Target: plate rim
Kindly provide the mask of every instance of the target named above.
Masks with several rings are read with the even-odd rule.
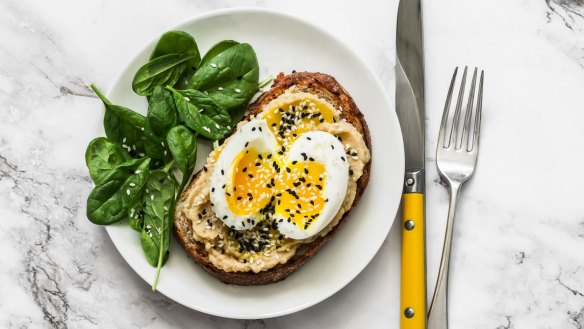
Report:
[[[243,6],[218,9],[197,14],[172,25],[162,31],[169,31],[199,21],[215,17],[234,14],[240,14],[259,13],[282,17],[307,26],[321,33],[341,46],[343,50],[363,66],[369,75],[373,77],[372,82],[376,84],[379,89],[383,91],[381,95],[390,106],[388,110],[399,128],[399,122],[386,87],[381,81],[379,77],[366,61],[361,58],[354,50],[338,37],[324,28],[298,16],[275,9]],[[341,281],[338,285],[315,298],[307,302],[281,310],[258,314],[257,316],[249,316],[224,312],[187,302],[177,300],[161,290],[155,291],[177,303],[196,311],[215,316],[234,319],[265,319],[292,314],[313,306],[331,297],[345,287],[359,276],[377,254],[386,240],[399,209],[399,202],[390,213],[394,218],[384,238],[375,246],[375,250],[360,269],[351,277]],[[105,95],[111,97],[113,86],[119,84],[123,77],[125,69],[132,63],[148,48],[154,45],[160,36],[158,34],[135,52],[125,63],[114,77],[108,84],[108,89]],[[104,226],[109,238],[118,253],[135,274],[150,285],[153,280],[140,273],[132,263],[128,261],[120,250],[120,246],[112,237],[109,226]],[[398,157],[401,167],[405,168],[402,129],[397,132],[399,151]]]

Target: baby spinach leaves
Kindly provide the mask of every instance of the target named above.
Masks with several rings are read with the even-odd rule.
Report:
[[[181,119],[185,124],[187,126],[208,139],[216,140],[220,139],[230,132],[230,127],[224,124],[225,120],[229,120],[229,116],[224,117],[224,115],[218,114],[221,110],[215,106],[212,110],[210,106],[205,108],[200,105],[196,105],[192,103],[190,98],[183,95],[182,91],[179,91],[172,88],[169,88],[173,93],[177,109]],[[201,100],[206,98],[205,95],[198,91],[194,91],[190,94],[197,94],[199,97],[193,99],[193,101]],[[207,115],[203,113],[205,110],[212,111],[213,115]]]
[[[170,130],[167,136],[167,140],[170,151],[172,154],[178,168],[183,173],[183,177],[180,189],[181,190],[185,187],[188,182],[196,164],[197,146],[196,137],[190,130],[183,126],[179,125]]]
[[[180,54],[175,53],[161,56],[150,61],[140,68],[134,77],[132,84],[132,88],[138,95],[147,96],[152,94],[154,87],[159,86],[171,85],[172,86],[179,80],[180,76],[184,73],[188,66],[188,62],[192,60],[194,56],[190,55]]]
[[[193,57],[187,63],[187,67],[176,83],[178,87],[182,88],[186,86],[197,68],[199,67],[201,59],[197,44],[194,38],[186,32],[180,31],[170,31],[163,34],[156,45],[151,55],[150,60],[166,55],[175,53],[179,54],[183,54]]]
[[[239,42],[232,40],[223,40],[212,46],[207,52],[204,56],[200,63],[200,65],[204,65],[209,63],[209,61],[224,51],[234,46],[239,44]]]
[[[95,184],[99,185],[104,182],[104,179],[121,164],[130,159],[130,155],[119,146],[104,137],[98,137],[91,141],[87,148],[85,155],[86,163],[91,177]]]
[[[141,196],[143,188],[147,180],[150,173],[148,167],[150,159],[145,158],[143,159],[129,160],[119,165],[107,176],[103,179],[102,184],[96,186],[90,194],[87,203],[87,216],[89,220],[96,224],[105,225],[113,223],[127,217],[127,210],[129,205],[132,204],[136,197]]]
[[[143,196],[144,212],[143,223],[140,240],[146,258],[151,265],[157,267],[157,273],[153,285],[153,290],[155,290],[161,268],[163,264],[167,259],[171,234],[172,218],[174,212],[170,209],[174,207],[175,195],[175,186],[168,173],[161,170],[152,172],[146,184],[145,190],[147,191]]]
[[[252,47],[248,44],[243,43],[231,46],[210,59],[205,59],[206,62],[196,71],[188,86],[189,89],[194,89],[205,92],[212,98],[219,107],[228,110],[236,109],[247,104],[258,90],[259,72],[259,68],[256,55]]]
[[[109,139],[126,149],[130,155],[135,156],[143,152],[144,146],[143,146],[145,137],[143,132],[144,126],[146,122],[146,118],[138,113],[122,106],[112,104],[94,84],[90,86],[102,101],[106,109],[103,122],[106,135]]]
[[[146,116],[125,107],[113,104],[95,85],[91,86],[104,104],[106,110],[103,123],[106,136],[94,139],[88,146],[85,156],[90,175],[95,185],[87,200],[87,216],[93,223],[107,225],[128,218],[130,227],[140,233],[140,241],[147,261],[157,269],[153,285],[155,291],[161,268],[167,259],[176,202],[192,175],[196,163],[198,135],[215,141],[224,138],[241,118],[248,103],[261,86],[258,82],[259,70],[256,54],[250,45],[231,40],[224,40],[214,45],[202,58],[195,39],[184,31],[170,31],[163,34],[155,46],[148,62],[137,71],[132,82],[132,88],[139,95],[148,96],[148,111]],[[183,176],[180,185],[175,175],[181,175],[174,169],[179,169]]]
[[[147,119],[153,133],[160,137],[164,138],[170,129],[178,124],[178,116],[174,102],[173,96],[171,92],[167,90],[162,86],[156,86],[153,90],[153,92],[149,100]]]

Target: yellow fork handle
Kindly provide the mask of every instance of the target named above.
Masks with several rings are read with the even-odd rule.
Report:
[[[401,306],[400,329],[426,329],[426,280],[425,257],[425,250],[424,195],[421,193],[404,193],[402,196],[402,223],[401,227],[402,233],[401,270]]]

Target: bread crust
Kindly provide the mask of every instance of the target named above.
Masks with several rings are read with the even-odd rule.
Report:
[[[191,220],[187,218],[182,212],[177,213],[174,223],[174,234],[189,256],[207,272],[224,283],[239,285],[262,285],[281,281],[298,269],[318,252],[340,229],[346,221],[352,210],[358,203],[369,181],[371,160],[365,166],[361,177],[357,180],[356,195],[351,207],[343,216],[337,225],[327,234],[316,239],[309,243],[300,245],[292,258],[284,264],[279,264],[268,270],[256,273],[252,272],[226,272],[216,267],[209,261],[207,252],[203,243],[198,242],[193,239]],[[334,107],[340,110],[341,116],[354,126],[362,135],[367,147],[371,151],[371,139],[369,130],[363,115],[347,91],[331,76],[322,73],[302,72],[294,72],[288,75],[281,73],[277,76],[270,90],[263,93],[249,107],[249,112],[243,120],[249,119],[253,115],[260,113],[265,105],[282,94],[292,86],[297,86],[300,90],[317,95],[331,103]],[[198,172],[183,193],[180,201],[192,191]]]

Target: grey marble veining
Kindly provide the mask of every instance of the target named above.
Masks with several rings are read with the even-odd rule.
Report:
[[[234,6],[258,6],[283,10],[306,18],[338,35],[369,63],[392,93],[394,82],[394,38],[397,1],[269,1],[261,0],[185,1],[74,1],[46,2],[2,0],[0,6],[0,185],[0,327],[7,328],[329,328],[384,328],[397,326],[399,298],[399,234],[395,226],[377,256],[358,278],[328,300],[298,313],[274,319],[242,321],[219,318],[191,310],[151,291],[118,254],[104,230],[85,220],[85,199],[92,187],[82,159],[87,144],[94,136],[94,124],[100,115],[100,105],[86,85],[92,81],[105,87],[139,48],[171,25],[210,10]],[[448,198],[435,170],[433,152],[447,84],[454,65],[479,65],[486,70],[484,130],[477,174],[464,190],[454,233],[450,302],[451,328],[584,328],[584,191],[584,128],[584,2],[580,0],[472,0],[424,1],[427,80],[428,182],[428,285],[431,292],[438,267]]]

